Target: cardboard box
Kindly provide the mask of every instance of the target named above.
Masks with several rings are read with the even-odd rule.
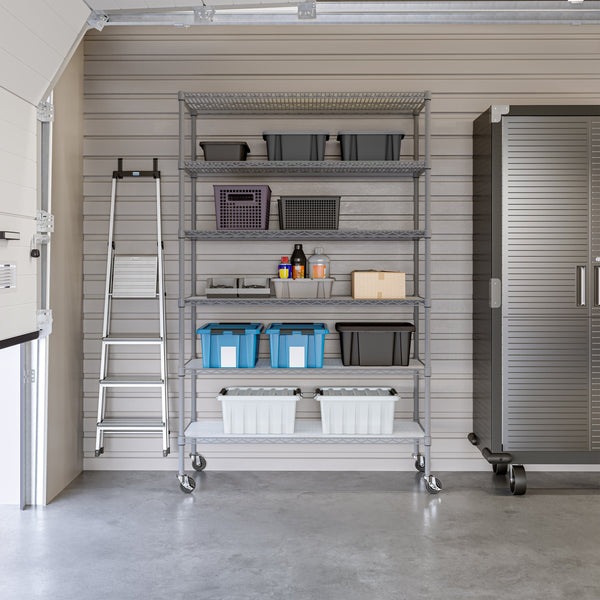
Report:
[[[352,297],[356,299],[401,299],[405,298],[406,291],[405,284],[405,272],[377,271],[352,271]]]

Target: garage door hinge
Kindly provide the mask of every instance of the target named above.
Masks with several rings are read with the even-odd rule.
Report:
[[[50,123],[54,121],[54,107],[52,103],[48,101],[44,101],[39,103],[37,107],[37,121],[43,122]]]
[[[27,369],[23,371],[23,379],[24,383],[27,383],[32,384],[36,382],[36,370],[32,369],[27,370]]]
[[[39,210],[36,215],[36,229],[37,233],[34,237],[34,246],[41,244],[46,244],[50,242],[50,234],[54,232],[54,216],[50,213],[43,210]]]
[[[52,333],[52,328],[53,318],[51,309],[46,309],[42,310],[37,310],[37,326],[39,330],[39,337],[41,338],[46,337]]]

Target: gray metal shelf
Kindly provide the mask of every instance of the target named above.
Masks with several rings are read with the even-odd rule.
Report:
[[[275,241],[280,240],[287,241],[301,239],[331,241],[415,241],[429,236],[425,230],[298,230],[188,230],[183,233],[186,239],[213,241],[229,240],[246,241]]]
[[[283,375],[287,377],[294,376],[313,376],[323,374],[334,376],[356,375],[386,377],[395,377],[424,372],[424,363],[417,359],[411,359],[408,366],[371,367],[363,366],[344,366],[340,358],[324,358],[323,367],[318,369],[312,368],[301,369],[295,368],[271,368],[269,358],[261,358],[253,369],[241,368],[203,368],[201,359],[192,359],[185,363],[185,370],[190,371],[200,371],[205,375],[227,376],[264,375],[270,376]]]
[[[203,458],[196,451],[196,443],[412,443],[419,467],[424,473],[426,488],[433,493],[439,491],[439,482],[431,473],[431,414],[430,319],[431,301],[430,262],[431,258],[430,211],[431,167],[430,92],[251,92],[247,93],[179,92],[179,99],[179,377],[179,479],[182,490],[191,491],[195,481],[185,474],[185,444],[190,443],[193,467],[201,471]],[[196,358],[199,353],[199,340],[196,334],[197,312],[207,306],[253,306],[257,307],[330,306],[374,308],[379,306],[412,307],[414,321],[420,331],[414,337],[414,359],[405,367],[343,367],[340,359],[325,358],[323,369],[271,369],[268,359],[260,359],[255,369],[203,369],[201,358],[186,360],[183,353]],[[294,240],[298,239],[337,241],[350,240],[411,241],[413,245],[413,271],[414,296],[401,300],[357,300],[347,297],[334,297],[330,299],[267,299],[186,297],[187,265],[194,290],[197,278],[198,241],[256,240]],[[222,433],[222,422],[197,421],[196,391],[200,377],[227,378],[248,374],[269,377],[316,377],[413,378],[414,420],[396,423],[393,436],[324,436],[318,429],[320,423],[299,421],[296,433],[291,436],[228,436]],[[412,178],[413,194],[413,230],[387,231],[328,230],[324,231],[197,231],[198,216],[196,204],[198,179],[221,179],[234,177],[295,178],[302,181],[310,178],[394,180]],[[412,119],[412,160],[392,161],[239,161],[225,162],[197,160],[198,118],[212,115],[294,115],[401,116]],[[186,229],[186,177],[191,178],[191,226]],[[190,381],[192,422],[186,426],[186,375]],[[186,111],[190,116],[191,136],[186,133]],[[186,246],[189,242],[192,260],[186,259]],[[185,345],[188,333],[190,348]],[[185,312],[190,311],[189,324]]]
[[[269,435],[261,434],[252,435],[246,434],[224,434],[222,421],[194,421],[188,424],[185,431],[186,439],[205,444],[233,443],[240,444],[312,444],[316,443],[327,444],[394,444],[411,443],[417,440],[423,440],[425,434],[421,425],[417,422],[405,420],[395,420],[391,434],[358,434],[354,435],[324,434],[320,421],[295,419],[295,432],[291,434],[273,434]]]
[[[341,296],[336,296],[326,299],[311,298],[309,299],[288,299],[271,297],[269,298],[212,298],[204,296],[191,296],[184,299],[186,305],[235,305],[272,306],[361,306],[412,306],[424,304],[424,298],[418,297],[409,297],[402,299],[355,299],[351,297]]]
[[[429,96],[429,92],[216,92],[180,92],[179,97],[185,104],[187,111],[194,115],[309,115],[416,115],[422,111]]]
[[[193,177],[226,176],[264,177],[269,176],[298,176],[315,178],[320,177],[360,177],[395,178],[418,177],[427,169],[424,161],[352,161],[328,160],[326,161],[185,161],[184,168],[187,174]]]

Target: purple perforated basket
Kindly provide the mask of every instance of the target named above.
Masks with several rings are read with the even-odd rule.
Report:
[[[270,203],[271,191],[269,185],[246,185],[230,186],[214,185],[216,220],[217,230],[267,230],[269,225]]]

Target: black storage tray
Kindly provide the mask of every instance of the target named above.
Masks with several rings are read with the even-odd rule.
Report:
[[[205,161],[245,161],[247,155],[250,151],[248,144],[244,142],[216,141],[210,142],[201,141],[199,144],[204,153]]]
[[[415,330],[413,323],[404,322],[371,323],[367,322],[345,322],[334,325],[339,333],[343,366],[408,366],[410,358],[410,349],[412,334]]]

